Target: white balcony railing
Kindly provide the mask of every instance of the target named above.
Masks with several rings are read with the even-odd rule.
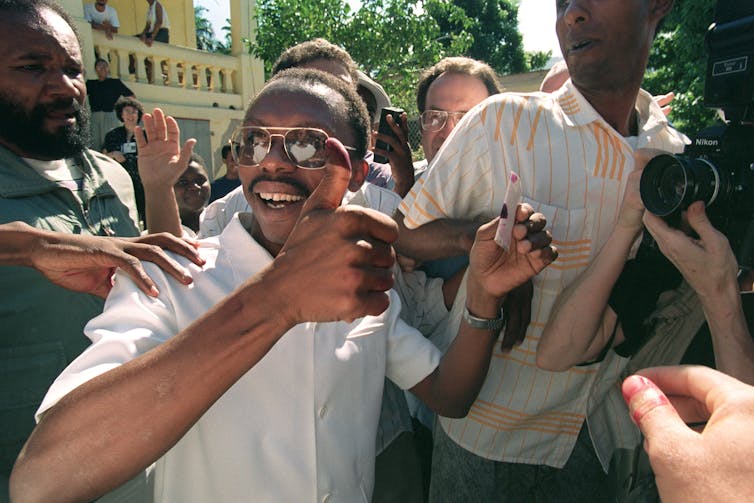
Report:
[[[100,32],[93,31],[94,50],[98,57],[106,59],[110,62],[111,76],[120,78],[128,85],[132,83],[137,84],[139,98],[147,94],[160,101],[166,99],[177,104],[215,106],[242,108],[243,104],[241,93],[241,63],[238,57],[216,54],[168,44],[155,43],[149,48],[134,36],[116,36],[110,41]]]

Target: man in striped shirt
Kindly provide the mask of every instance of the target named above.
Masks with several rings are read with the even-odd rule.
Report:
[[[483,387],[467,418],[455,420],[441,418],[435,432],[431,501],[593,501],[608,488],[605,473],[609,453],[596,453],[593,444],[600,442],[585,426],[585,418],[609,388],[598,384],[618,376],[617,364],[595,362],[571,368],[563,372],[549,372],[536,368],[536,351],[540,336],[558,294],[586,268],[613,228],[629,173],[634,169],[633,151],[645,147],[681,152],[686,138],[671,128],[659,107],[640,86],[657,25],[672,7],[672,0],[607,0],[600,2],[558,0],[556,30],[572,79],[554,93],[502,94],[489,98],[467,113],[441,148],[424,176],[404,199],[397,219],[402,230],[397,251],[426,261],[468,252],[472,230],[482,221],[500,212],[511,171],[521,179],[524,200],[546,215],[561,259],[534,279],[532,319],[523,343],[509,351],[496,350]],[[447,348],[462,317],[466,300],[461,293],[453,304],[448,325],[435,339]]]

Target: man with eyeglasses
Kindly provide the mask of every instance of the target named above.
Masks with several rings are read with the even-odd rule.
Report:
[[[500,306],[507,292],[545,267],[557,257],[541,218],[526,206],[517,212],[512,245],[506,253],[494,242],[497,218],[481,228],[472,253],[467,289],[468,309],[454,345],[443,358],[432,344],[399,318],[400,302],[391,288],[394,257],[390,244],[398,235],[392,219],[369,209],[340,205],[347,187],[363,183],[369,118],[354,88],[322,71],[293,69],[274,77],[251,103],[237,135],[239,175],[253,214],[237,214],[220,236],[199,242],[204,268],[188,264],[194,280],[190,290],[148,266],[161,295],[150,300],[127,278],[118,277],[103,314],[90,322],[85,331],[95,343],[57,378],[39,411],[40,422],[16,464],[10,483],[13,501],[90,501],[119,486],[155,462],[146,484],[122,487],[134,500],[177,501],[369,501],[372,490],[376,430],[384,377],[410,390],[444,415],[463,416],[485,374],[496,330],[501,327]],[[195,141],[180,146],[178,124],[159,110],[144,119],[144,131],[138,134],[140,156],[151,165],[185,163]],[[297,140],[309,148],[294,150]]]
[[[421,116],[421,142],[427,164],[431,162],[459,121],[468,111],[488,97],[503,91],[502,87],[494,70],[483,62],[465,57],[447,57],[423,72],[417,86],[417,106]]]
[[[422,176],[461,118],[475,106],[490,96],[502,92],[502,87],[494,70],[488,65],[480,61],[464,57],[448,57],[426,70],[422,75],[417,86],[417,106],[420,112],[421,138],[425,159],[414,164],[414,169],[418,176]],[[465,254],[464,256],[427,262],[422,267],[429,276],[447,279],[468,263]]]
[[[392,153],[410,151],[408,144],[407,130],[388,118],[388,122],[393,130],[395,137],[379,133],[376,138],[393,147],[391,152],[378,149],[374,151],[389,158],[396,191],[404,198],[415,181],[423,173],[459,120],[466,112],[485,99],[502,91],[502,87],[494,70],[483,62],[465,57],[447,57],[423,72],[417,86],[417,107],[420,113],[421,141],[425,159],[412,163],[410,158]]]

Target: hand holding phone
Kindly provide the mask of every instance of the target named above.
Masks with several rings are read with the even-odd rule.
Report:
[[[401,116],[404,112],[403,109],[395,107],[382,107],[378,129],[378,133],[396,137],[394,132],[387,121],[387,117],[388,115],[392,116],[395,123],[400,124]],[[378,139],[375,145],[376,149],[381,149],[387,151],[391,151],[392,147],[383,141]],[[387,164],[389,161],[387,157],[381,155],[375,154],[374,159],[375,162],[383,164]]]

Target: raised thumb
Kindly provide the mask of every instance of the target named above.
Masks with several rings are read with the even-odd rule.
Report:
[[[324,175],[319,184],[307,200],[302,210],[301,217],[303,218],[308,212],[319,209],[334,209],[340,206],[351,177],[351,165],[349,156],[344,146],[336,139],[331,137],[326,142],[326,163],[324,168]]]

